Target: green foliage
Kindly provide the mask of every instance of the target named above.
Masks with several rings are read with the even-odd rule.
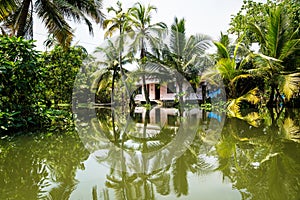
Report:
[[[280,1],[274,1],[268,0],[267,3],[257,3],[251,0],[245,0],[241,10],[232,18],[229,32],[237,35],[238,37],[243,36],[241,39],[247,46],[251,46],[254,43],[258,43],[259,47],[259,53],[251,53],[249,59],[251,66],[247,66],[247,72],[255,79],[260,78],[264,83],[265,96],[268,100],[267,107],[273,107],[281,102],[285,103],[294,97],[299,91],[300,87],[298,83],[299,81],[299,66],[300,62],[299,57],[300,53],[299,48],[300,43],[299,26],[300,19],[299,10],[299,1],[290,1],[286,0]],[[282,94],[284,94],[286,99],[281,98]]]
[[[294,31],[299,28],[300,18],[300,13],[299,9],[300,3],[298,0],[281,0],[283,1],[268,0],[266,3],[256,2],[252,0],[244,0],[242,6],[240,10],[237,14],[233,15],[232,16],[230,24],[230,27],[228,31],[231,34],[235,34],[239,37],[240,36],[245,35],[244,39],[244,43],[248,45],[255,42],[260,42],[256,35],[251,28],[251,24],[257,24],[263,29],[267,26],[268,18],[269,11],[275,8],[279,5],[283,8],[282,12],[286,17],[290,19],[290,26]]]
[[[72,47],[67,50],[57,46],[52,51],[42,54],[35,50],[34,41],[21,38],[0,36],[0,41],[0,128],[0,132],[12,133],[18,131],[28,129],[33,127],[38,128],[42,126],[57,129],[65,128],[66,124],[72,124],[72,116],[68,111],[60,110],[50,109],[51,101],[55,102],[55,106],[58,107],[58,103],[71,104],[72,91],[75,78],[78,71],[82,64],[82,60],[86,57],[86,53],[82,48],[76,47]]]
[[[268,1],[268,3],[264,4],[260,2],[256,2],[252,0],[244,0],[241,8],[239,12],[235,15],[233,15],[230,23],[230,27],[228,31],[231,34],[235,34],[239,37],[243,35],[245,35],[244,39],[246,44],[249,44],[256,41],[252,31],[248,28],[251,23],[254,24],[259,24],[263,26],[265,26],[265,22],[266,18],[265,16],[268,8],[274,5],[273,1]]]
[[[19,128],[24,126],[27,127],[31,125],[36,125],[39,121],[39,112],[38,103],[41,97],[41,89],[40,82],[42,73],[41,72],[39,60],[41,55],[34,48],[35,46],[32,40],[27,41],[21,38],[11,37],[12,38],[0,36],[0,97],[1,95],[0,104],[0,116],[1,126],[0,131],[4,129],[5,130],[12,127]]]
[[[257,199],[297,199],[299,195],[299,186],[298,182],[299,174],[299,168],[298,161],[300,156],[294,152],[299,151],[299,127],[297,123],[299,115],[293,112],[294,121],[288,116],[292,113],[283,110],[280,115],[276,116],[276,120],[273,122],[267,108],[262,113],[250,112],[238,118],[240,119],[227,118],[221,134],[221,138],[216,147],[218,155],[219,166],[218,168],[228,180],[231,180],[235,188],[239,189],[244,198]],[[243,192],[244,188],[247,188],[247,192]]]
[[[87,56],[86,52],[80,47],[71,47],[67,50],[65,50],[60,46],[56,46],[53,50],[49,52],[45,52],[42,57],[43,68],[44,72],[43,81],[45,84],[45,94],[48,101],[54,102],[56,107],[60,104],[58,103],[71,104],[72,100],[72,91],[75,79],[78,72],[82,64],[83,59]]]
[[[47,0],[39,1],[25,0],[21,1],[17,0],[2,0],[0,7],[0,22],[9,34],[21,37],[33,38],[33,24],[36,21],[32,18],[40,18],[42,23],[44,23],[45,27],[51,35],[52,34],[57,39],[60,44],[66,48],[70,46],[73,36],[73,30],[69,23],[70,19],[77,23],[85,22],[90,33],[93,34],[93,27],[91,21],[92,20],[98,23],[102,23],[104,16],[101,11],[102,7],[102,0],[98,0],[92,1],[84,0],[70,1],[66,0],[56,1]]]

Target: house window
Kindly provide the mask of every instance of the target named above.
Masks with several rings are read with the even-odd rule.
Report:
[[[174,82],[171,82],[167,84],[167,93],[176,93],[176,87]]]
[[[143,118],[142,113],[134,113],[134,118],[133,116],[134,121],[138,123],[142,123],[143,122]]]
[[[176,126],[177,118],[175,115],[167,115],[167,124],[170,126]]]
[[[142,86],[139,86],[136,90],[137,94],[142,94]]]

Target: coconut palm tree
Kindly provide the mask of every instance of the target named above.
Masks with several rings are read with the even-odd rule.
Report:
[[[90,19],[94,20],[97,23],[101,23],[105,17],[101,11],[102,7],[102,0],[91,1],[85,0],[76,1],[70,0],[55,1],[45,0],[35,0],[37,1],[29,0],[18,1],[16,0],[6,0],[3,5],[1,1],[0,13],[0,20],[7,26],[13,28],[13,35],[20,36],[28,36],[32,38],[33,13],[36,12],[37,16],[42,20],[46,27],[49,33],[53,34],[57,39],[59,43],[66,47],[70,45],[73,35],[72,29],[67,20],[73,19],[76,22],[84,21],[88,27],[91,34],[93,33],[93,28]],[[1,9],[3,7],[2,5],[10,6],[5,9]],[[5,13],[9,12],[9,14]]]
[[[111,7],[107,8],[108,13],[113,12],[114,14],[114,16],[108,19],[105,19],[103,22],[103,28],[106,29],[107,29],[104,35],[106,39],[109,35],[110,38],[115,32],[119,31],[119,36],[120,36],[124,33],[129,32],[132,30],[128,20],[128,11],[124,12],[122,6],[122,4],[119,0],[117,3],[117,9],[113,7]]]
[[[141,66],[146,66],[145,64],[147,55],[147,51],[146,44],[148,42],[153,46],[159,42],[159,39],[166,30],[167,27],[165,23],[161,22],[156,23],[152,24],[151,21],[151,17],[152,11],[156,11],[157,8],[151,5],[145,6],[140,3],[136,3],[129,11],[129,20],[132,25],[134,33],[134,37],[132,46],[135,51],[140,50],[140,62]],[[146,86],[145,75],[142,76],[144,94],[145,94],[146,103],[150,104],[149,93]]]
[[[296,55],[299,54],[300,40],[298,32],[299,28],[295,30],[289,25],[291,22],[284,13],[282,7],[279,5],[273,9],[270,9],[268,13],[267,24],[264,29],[255,24],[251,24],[252,30],[255,32],[259,42],[260,48],[260,54],[254,54],[253,56],[255,68],[250,72],[258,76],[263,76],[270,91],[268,103],[267,102],[268,107],[272,107],[276,104],[278,104],[278,100],[283,100],[281,94],[284,94],[288,101],[293,95],[293,94],[299,90],[300,75],[295,66],[288,61]]]
[[[120,51],[117,44],[114,42],[110,40],[107,41],[107,46],[101,47],[97,47],[95,51],[96,52],[103,53],[105,58],[104,60],[97,61],[97,65],[98,64],[105,66],[106,70],[105,74],[106,73],[107,73],[111,74],[111,70],[112,72],[112,79],[110,75],[108,78],[111,78],[111,102],[114,103],[114,97],[115,91],[114,93],[115,87],[115,82],[118,76],[119,76],[119,72],[121,71],[121,76],[124,76],[124,71],[121,66],[124,64],[131,62],[131,57],[130,53],[125,55],[125,56],[120,57]],[[104,82],[108,82],[106,81],[104,80]]]
[[[226,94],[228,99],[236,98],[248,92],[249,90],[255,87],[247,87],[243,88],[240,92],[237,92],[237,82],[242,79],[246,79],[252,76],[243,68],[248,64],[249,60],[249,55],[251,52],[240,42],[234,45],[230,44],[229,38],[221,33],[220,41],[215,41],[213,42],[217,50],[216,54],[214,55],[216,62],[213,67],[208,68],[203,74],[202,78],[213,84],[218,85],[220,84],[219,81],[223,82],[225,88]]]
[[[124,34],[129,32],[132,30],[130,22],[128,19],[128,11],[123,11],[122,4],[119,0],[117,3],[117,8],[111,7],[110,7],[106,10],[109,12],[113,12],[114,16],[111,18],[107,19],[103,21],[103,29],[107,29],[104,35],[105,38],[110,37],[116,32],[119,31],[118,39],[115,41],[119,44],[115,44],[119,47],[117,47],[118,53],[118,65],[120,69],[122,81],[125,86],[126,90],[128,96],[130,96],[130,106],[132,110],[135,104],[126,82],[125,81],[125,76],[124,72],[122,59],[124,58],[122,54],[123,54],[124,48],[124,43],[127,38]]]
[[[183,78],[191,82],[194,78],[197,78],[202,67],[201,64],[203,59],[207,59],[205,56],[205,52],[210,46],[210,39],[208,36],[199,34],[187,37],[185,31],[185,19],[178,20],[176,17],[171,27],[170,39],[169,44],[165,45],[162,51],[162,64],[170,68],[176,72],[175,76],[179,89],[179,94],[183,94]],[[180,95],[180,102],[183,102],[183,97],[184,96]]]

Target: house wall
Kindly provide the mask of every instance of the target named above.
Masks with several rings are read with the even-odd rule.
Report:
[[[154,100],[155,98],[155,85],[156,84],[152,83],[147,85],[149,85],[149,98],[150,100]]]
[[[160,99],[158,100],[165,101],[170,101],[175,100],[176,96],[176,94],[177,93],[179,93],[179,88],[177,84],[176,85],[176,89],[175,93],[168,93],[167,90],[167,86],[166,84],[162,84],[161,86],[160,84]],[[183,91],[187,93],[184,97],[184,100],[202,100],[202,92],[201,88],[198,88],[196,92],[197,93],[190,93],[190,94],[187,92],[190,85],[186,83],[183,83]],[[155,100],[155,85],[158,83],[150,83],[149,86],[149,96],[150,100]],[[142,90],[142,94],[139,94],[135,96],[135,100],[138,101],[145,101],[144,90]]]
[[[176,93],[167,93],[167,85],[161,85],[160,88],[160,100],[175,100],[175,97]],[[176,88],[177,90],[177,87]]]

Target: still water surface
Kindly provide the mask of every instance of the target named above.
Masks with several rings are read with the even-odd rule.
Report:
[[[244,200],[252,199],[257,200],[300,200],[300,110],[284,110],[279,114],[247,112],[238,118],[229,117],[224,114],[192,109],[183,113],[181,117],[177,109],[173,108],[161,108],[157,107],[148,112],[143,108],[137,108],[129,117],[107,109],[96,109],[96,118],[90,116],[83,119],[77,119],[77,131],[69,131],[58,133],[40,133],[18,136],[12,138],[4,137],[0,140],[0,199],[75,199],[126,199],[130,200],[139,199],[167,199]]]

